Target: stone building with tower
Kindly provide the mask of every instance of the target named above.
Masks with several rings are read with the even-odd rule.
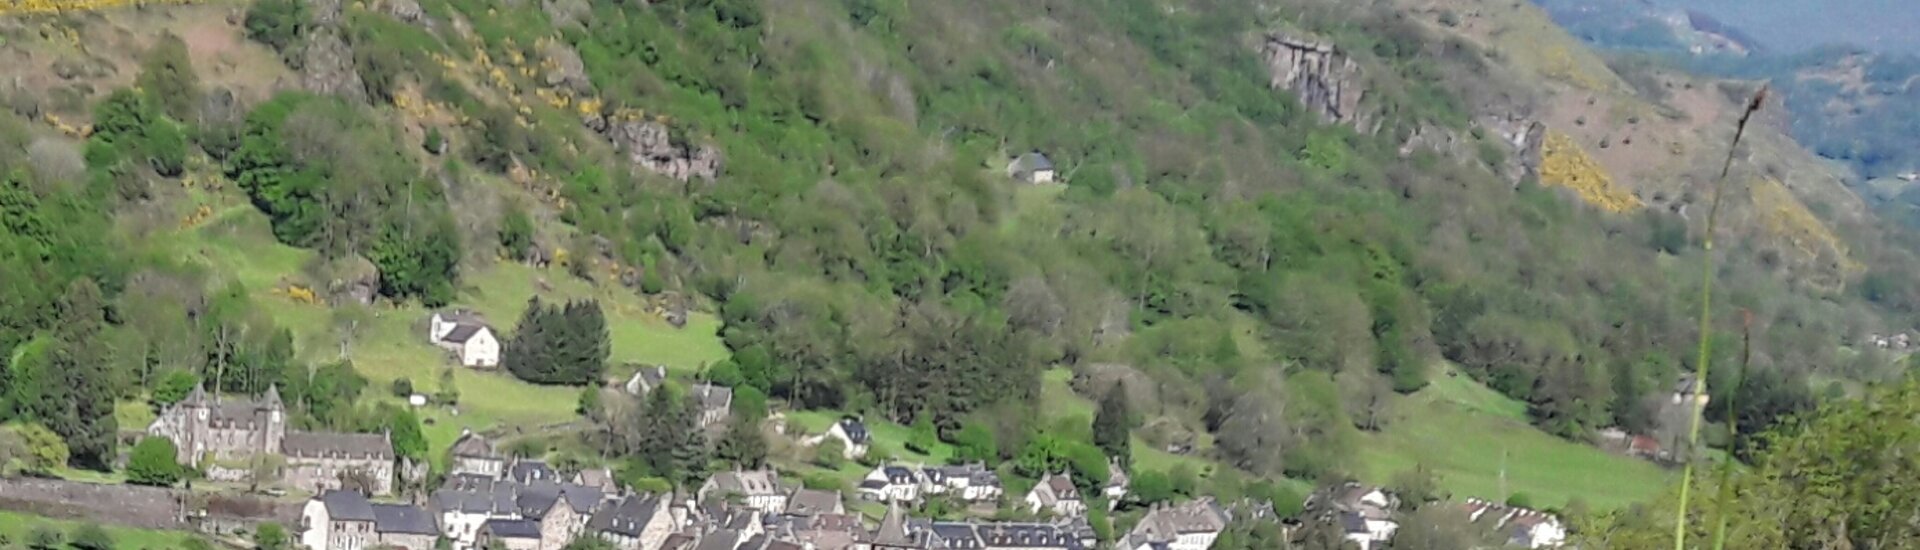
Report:
[[[177,447],[177,460],[182,464],[207,470],[210,478],[231,480],[244,479],[256,470],[247,464],[268,457],[281,458],[281,479],[299,490],[315,492],[342,488],[347,479],[364,481],[369,494],[382,495],[392,492],[395,456],[388,435],[288,431],[286,409],[275,386],[258,398],[242,399],[209,395],[198,386],[187,398],[165,409],[147,429],[148,436],[168,437]]]

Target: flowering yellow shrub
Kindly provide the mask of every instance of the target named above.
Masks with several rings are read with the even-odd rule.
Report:
[[[1762,225],[1767,232],[1781,238],[1806,261],[1817,259],[1823,250],[1829,250],[1842,259],[1847,258],[1847,246],[1778,180],[1762,179],[1749,185],[1754,205]]]
[[[1550,131],[1543,145],[1540,177],[1541,183],[1566,187],[1575,191],[1581,199],[1610,212],[1628,212],[1644,206],[1642,202],[1624,187],[1617,185],[1600,165],[1595,161],[1568,136],[1559,132]]]
[[[91,11],[141,5],[180,4],[193,3],[197,0],[0,0],[0,16],[46,14]]]

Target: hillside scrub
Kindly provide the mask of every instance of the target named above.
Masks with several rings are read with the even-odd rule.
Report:
[[[924,430],[913,446],[1014,463],[1027,476],[1068,468],[1088,488],[1106,476],[1106,454],[1176,446],[1261,478],[1344,479],[1359,444],[1394,427],[1393,405],[1430,386],[1441,361],[1523,403],[1526,420],[1560,437],[1583,441],[1605,426],[1659,429],[1655,406],[1693,361],[1685,351],[1697,334],[1681,304],[1700,290],[1662,258],[1700,259],[1683,226],[1595,209],[1538,182],[1510,183],[1483,161],[1399,149],[1417,128],[1466,128],[1478,99],[1494,93],[1497,56],[1431,34],[1384,5],[1233,0],[1173,11],[1152,0],[909,2],[902,0],[673,0],[557,6],[477,0],[422,0],[423,24],[359,9],[338,20],[367,103],[289,91],[250,106],[226,136],[137,91],[116,92],[98,105],[87,181],[49,181],[29,170],[0,179],[0,279],[25,281],[0,293],[0,358],[33,373],[59,358],[61,297],[75,281],[91,280],[113,307],[102,331],[130,336],[99,362],[106,404],[185,369],[220,391],[257,393],[277,384],[302,425],[374,430],[394,419],[355,409],[367,383],[342,362],[315,366],[296,359],[294,339],[225,278],[151,253],[113,229],[116,212],[146,206],[142,187],[200,149],[212,155],[281,242],[335,261],[363,258],[378,270],[378,294],[394,302],[446,305],[474,269],[463,250],[487,250],[717,313],[729,358],[705,369],[794,408],[853,412]],[[1777,377],[1710,381],[1716,391],[1740,392],[1741,409],[1726,414],[1744,433],[1814,405],[1794,389],[1842,365],[1834,340],[1874,311],[1852,297],[1806,292],[1732,247],[1715,298],[1754,312],[1769,333],[1757,351]],[[1324,125],[1290,96],[1270,89],[1270,70],[1241,39],[1280,28],[1322,36],[1366,66],[1380,129]],[[690,481],[712,465],[685,397],[661,390],[636,403],[603,403],[607,455],[630,456],[622,475]],[[541,384],[596,385],[606,374],[608,326],[597,305],[533,306],[505,343],[508,370]],[[1152,399],[1088,418],[1035,427],[1043,369],[1062,364],[1083,375],[1100,362],[1129,366],[1153,386]],[[291,59],[314,24],[303,2],[264,1],[248,10],[246,33]],[[1037,150],[1056,160],[1065,189],[1039,194],[1004,176],[1012,155]],[[101,459],[99,419],[47,418],[87,461]],[[677,178],[656,168],[709,148],[726,159],[713,178]],[[30,128],[0,116],[0,165],[26,167]],[[456,223],[448,200],[483,184],[515,194]],[[43,418],[6,374],[7,417]],[[725,441],[728,457],[758,462],[760,441]],[[610,137],[625,123],[665,142],[638,145]],[[542,60],[576,54],[580,75]],[[421,152],[423,127],[443,145]]]

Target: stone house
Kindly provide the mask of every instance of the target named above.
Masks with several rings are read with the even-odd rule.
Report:
[[[1076,517],[1086,514],[1086,507],[1071,479],[1066,472],[1044,476],[1026,495],[1024,501],[1030,512],[1037,513],[1044,509],[1060,517]]]
[[[809,446],[816,446],[827,439],[838,439],[844,444],[843,457],[847,459],[856,459],[865,455],[871,441],[871,434],[866,426],[860,420],[852,418],[843,418],[830,427],[825,434],[806,439],[804,443]]]
[[[691,385],[688,397],[699,403],[700,415],[700,426],[709,428],[724,424],[729,417],[733,393],[730,388],[702,382]]]
[[[481,435],[466,431],[452,446],[450,450],[451,462],[449,470],[451,474],[467,474],[498,478],[505,474],[506,458],[497,452],[494,444]]]
[[[389,437],[385,434],[359,434],[312,432],[289,432],[283,441],[282,449],[285,460],[283,478],[286,483],[300,490],[313,492],[343,488],[342,478],[361,477],[370,484],[367,488],[374,495],[392,494],[395,456]]]
[[[361,493],[350,491],[327,491],[311,499],[303,508],[299,528],[299,542],[309,550],[361,550],[372,547],[379,542],[375,529],[376,517],[373,507]]]
[[[188,397],[164,410],[146,429],[148,435],[168,438],[177,446],[176,460],[188,466],[232,474],[220,476],[237,482],[252,473],[245,468],[217,467],[219,463],[231,463],[271,456],[285,457],[282,479],[297,489],[314,493],[341,488],[341,475],[364,476],[373,495],[390,494],[394,472],[394,454],[386,435],[288,431],[285,408],[274,385],[258,399],[233,399],[208,396],[203,387],[196,387]]]
[[[176,445],[178,463],[198,468],[204,460],[226,461],[245,460],[258,455],[279,453],[286,431],[286,414],[275,385],[270,387],[260,399],[234,399],[210,398],[202,387],[197,386],[185,399],[165,409],[147,428],[148,436],[166,437]]]
[[[630,495],[618,501],[604,506],[593,514],[586,526],[586,532],[606,540],[621,550],[649,550],[661,547],[669,536],[681,527],[674,519],[667,497],[659,495]]]
[[[1210,498],[1203,498],[1174,505],[1155,504],[1128,535],[1119,547],[1131,550],[1142,545],[1160,545],[1169,550],[1207,550],[1226,528],[1230,520],[1229,515]]]
[[[641,366],[625,383],[623,388],[627,393],[637,396],[643,396],[664,384],[667,378],[667,372],[665,366],[655,365],[653,366]]]
[[[1012,160],[1007,167],[1008,177],[1023,182],[1033,184],[1044,184],[1054,182],[1056,174],[1054,163],[1044,154],[1036,150],[1019,156]]]
[[[696,498],[701,501],[720,499],[730,501],[738,497],[740,505],[770,514],[784,514],[788,506],[788,491],[775,472],[764,470],[719,472],[709,477],[696,492]]]
[[[372,503],[372,509],[375,520],[374,528],[379,546],[409,550],[432,550],[440,534],[431,514],[415,506],[409,505]]]
[[[1110,474],[1109,479],[1102,492],[1108,503],[1108,508],[1110,512],[1116,509],[1120,501],[1124,499],[1130,489],[1130,477],[1126,474],[1123,466],[1116,460],[1110,460],[1109,467]]]
[[[475,544],[475,548],[490,548],[496,545],[507,550],[537,550],[541,548],[542,540],[538,524],[532,520],[518,519],[493,519],[487,521],[479,528]]]

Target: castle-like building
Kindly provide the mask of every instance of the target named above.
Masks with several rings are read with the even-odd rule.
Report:
[[[186,399],[166,409],[147,429],[149,435],[169,438],[177,447],[177,460],[182,464],[205,469],[211,478],[226,479],[251,475],[252,468],[232,464],[266,456],[279,456],[285,458],[281,479],[298,489],[316,492],[342,488],[344,477],[355,476],[367,480],[374,495],[391,493],[395,457],[388,435],[288,431],[286,410],[275,386],[258,399],[211,398],[198,386]]]

